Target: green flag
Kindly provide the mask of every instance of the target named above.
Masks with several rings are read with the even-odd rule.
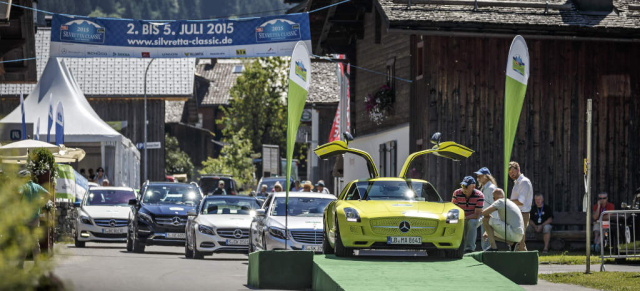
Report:
[[[507,61],[505,90],[504,123],[504,182],[505,198],[507,198],[508,176],[508,165],[510,161],[512,150],[519,119],[523,104],[529,76],[530,66],[528,49],[524,39],[522,36],[517,35],[513,40],[510,49]]]
[[[311,79],[311,68],[308,48],[303,41],[299,41],[296,45],[293,51],[291,60],[288,86],[287,109],[287,141],[286,156],[287,160],[286,167],[286,202],[288,205],[289,188],[288,186],[291,179],[291,163],[298,129],[302,113],[305,105]]]

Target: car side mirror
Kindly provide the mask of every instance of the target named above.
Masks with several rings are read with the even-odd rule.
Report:
[[[263,209],[257,209],[256,212],[256,216],[260,217],[264,217],[266,214],[265,210]]]
[[[132,206],[136,206],[137,204],[137,199],[130,199],[128,203],[128,205]]]
[[[195,209],[191,209],[187,211],[187,216],[196,216],[197,214],[196,210]]]
[[[75,201],[74,203],[74,207],[77,208],[79,208],[81,205],[81,201]]]

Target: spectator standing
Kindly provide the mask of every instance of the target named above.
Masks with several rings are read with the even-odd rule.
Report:
[[[523,217],[519,208],[513,201],[504,199],[504,191],[498,187],[493,193],[493,197],[494,203],[482,212],[483,218],[483,224],[486,231],[483,236],[488,238],[491,247],[487,251],[497,251],[496,240],[504,241],[509,244],[519,242],[524,236],[525,229]],[[492,217],[491,214],[495,211],[499,212],[497,217]],[[506,230],[506,235],[507,241],[505,241],[505,228]]]
[[[26,223],[28,227],[34,230],[40,228],[40,212],[42,203],[40,203],[41,199],[43,201],[49,196],[49,192],[39,184],[33,182],[34,179],[30,180],[21,187],[19,191],[23,198],[30,203],[34,203],[34,214],[30,220]],[[32,254],[35,261],[40,253],[40,248],[39,241],[36,241],[33,246],[32,250]],[[24,261],[27,255],[25,252],[23,259],[18,263],[21,269],[24,265]],[[48,201],[47,205],[47,209],[53,207],[52,203]],[[35,177],[33,173],[32,172],[32,177]]]
[[[326,194],[330,194],[329,190],[326,188],[323,180],[319,180],[315,186],[316,186],[316,192]]]
[[[593,228],[594,233],[594,237],[595,251],[599,251],[600,243],[600,225],[599,220],[601,216],[603,221],[609,221],[609,214],[603,214],[604,211],[615,210],[614,204],[608,201],[608,192],[602,192],[598,194],[598,200],[593,207],[593,212],[592,216],[595,224]]]
[[[496,188],[497,190],[497,184],[495,179],[492,175],[487,167],[484,167],[475,172],[477,176],[477,180],[481,186],[481,190],[484,196],[483,211],[490,207],[494,202],[493,197],[493,193]],[[487,250],[491,247],[488,239],[481,237],[481,246],[483,250]],[[484,235],[485,231],[484,224],[481,224],[481,229],[480,233]],[[492,213],[491,216],[495,216]]]
[[[529,224],[535,233],[543,233],[543,237],[544,243],[543,253],[548,253],[550,238],[552,228],[553,214],[550,207],[544,203],[544,198],[542,194],[539,193],[534,196],[535,205],[532,209],[530,217],[530,222]]]
[[[480,216],[482,212],[484,201],[484,195],[479,190],[475,189],[476,183],[475,179],[470,176],[466,176],[461,183],[461,188],[453,192],[452,203],[463,209],[465,213],[465,244],[464,248],[465,252],[471,252],[475,250],[476,246],[477,232],[480,222]]]
[[[99,185],[102,185],[104,180],[108,180],[108,178],[104,172],[104,168],[100,167],[97,169],[97,173],[93,181]]]
[[[274,186],[274,192],[283,192],[283,188],[281,184],[277,181]]]
[[[313,186],[311,182],[312,181],[305,181],[305,182],[302,186],[302,192],[312,192],[313,188]]]
[[[530,219],[530,214],[533,197],[533,188],[530,180],[522,174],[518,163],[512,160],[509,164],[508,176],[514,181],[514,185],[511,196],[511,200],[519,207],[525,224],[524,229],[527,229]],[[523,236],[521,241],[518,245],[518,251],[527,251],[525,240],[527,236]]]
[[[88,178],[88,176],[84,168],[83,168],[82,169],[81,168],[79,172],[84,178]]]
[[[292,189],[292,191],[299,192],[303,190],[301,184],[299,180],[295,180],[294,185]]]
[[[213,192],[213,195],[227,195],[225,188],[225,182],[222,180],[220,180],[218,184],[218,188]]]
[[[88,171],[88,180],[93,182],[95,178],[94,170],[91,168],[89,168]]]

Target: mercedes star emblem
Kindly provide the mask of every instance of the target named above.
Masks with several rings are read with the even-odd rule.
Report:
[[[409,222],[407,221],[403,221],[399,224],[399,228],[401,232],[405,233],[409,231],[411,227]]]
[[[239,239],[240,238],[241,238],[243,234],[241,229],[235,229],[233,233],[234,237]]]
[[[180,218],[176,216],[176,218],[175,216],[172,220],[172,223],[175,225],[179,225],[180,223]]]
[[[112,219],[113,220],[110,220],[109,224],[111,227],[115,227],[116,225],[116,221]]]

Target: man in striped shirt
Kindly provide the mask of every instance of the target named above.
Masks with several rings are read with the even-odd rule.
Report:
[[[476,189],[475,190],[476,182],[472,176],[466,176],[461,183],[461,188],[453,192],[452,203],[463,209],[465,213],[465,252],[470,252],[475,251],[476,246],[477,230],[481,222],[480,217],[483,209],[484,201],[484,197],[483,193]]]

